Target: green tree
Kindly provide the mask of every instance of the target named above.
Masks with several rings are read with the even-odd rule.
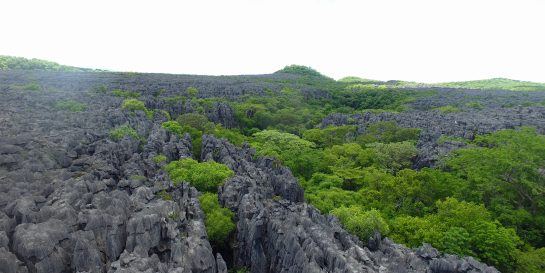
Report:
[[[188,87],[186,90],[186,92],[189,96],[190,97],[192,98],[196,98],[198,94],[198,89],[194,87]]]
[[[497,219],[507,226],[516,226],[520,235],[535,246],[545,246],[545,233],[542,227],[545,222],[545,177],[542,172],[545,165],[545,136],[537,134],[535,129],[525,128],[516,130],[503,130],[493,134],[482,136],[477,136],[474,142],[479,147],[459,150],[446,160],[444,169],[467,181],[468,185],[465,196],[459,196],[465,200],[484,203],[486,207],[493,211]]]
[[[541,248],[537,249],[532,249],[526,252],[521,252],[518,257],[517,262],[517,273],[541,273],[545,272],[545,248]]]
[[[303,134],[303,139],[313,142],[319,147],[330,147],[334,145],[340,145],[344,143],[348,142],[354,139],[357,128],[358,127],[349,125],[347,126],[333,126],[327,127],[323,129],[312,129],[306,130]]]
[[[181,115],[177,117],[176,121],[182,126],[188,126],[196,129],[204,133],[210,132],[214,129],[214,124],[209,121],[207,117],[201,114],[197,113],[187,113]]]
[[[224,165],[213,161],[199,163],[198,161],[188,158],[170,162],[165,168],[174,184],[177,185],[185,181],[189,183],[200,191],[216,192],[218,187],[222,185],[230,177],[234,175],[234,172]]]
[[[500,270],[508,272],[514,271],[519,247],[522,242],[513,229],[504,227],[498,222],[493,219],[491,213],[482,205],[460,201],[453,198],[448,198],[443,201],[440,200],[436,202],[437,213],[427,215],[421,218],[406,216],[401,216],[391,221],[391,237],[398,242],[404,243],[412,247],[416,247],[425,242],[429,243],[441,250],[460,255],[472,255],[489,264],[497,266]]]
[[[402,169],[411,167],[412,161],[416,156],[418,151],[417,150],[413,143],[406,141],[402,142],[398,142],[385,144],[381,143],[374,143],[369,145],[373,150],[376,156],[376,160],[378,161],[379,165],[394,173]]]
[[[342,207],[332,210],[331,213],[336,216],[347,230],[357,236],[365,243],[372,237],[375,232],[379,232],[383,235],[387,235],[389,232],[389,226],[383,218],[378,210],[373,209],[366,211],[358,206],[352,206],[348,207]]]
[[[236,226],[233,220],[234,213],[227,208],[222,208],[219,204],[217,194],[211,193],[202,193],[199,199],[202,209],[205,215],[205,224],[208,237],[211,243],[216,246],[226,246],[230,237],[234,233]]]
[[[138,134],[135,129],[133,129],[130,125],[126,124],[115,128],[110,131],[110,138],[115,141],[119,141],[125,137],[127,136],[132,138],[135,139],[140,140],[141,138]]]
[[[314,144],[295,135],[287,133],[283,133],[275,130],[264,130],[253,135],[254,137],[251,143],[256,149],[257,155],[264,156],[273,156],[281,160],[284,164],[288,166],[295,175],[310,178],[319,164],[320,156],[319,152],[314,149]]]

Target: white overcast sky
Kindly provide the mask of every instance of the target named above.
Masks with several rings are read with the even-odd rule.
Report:
[[[0,0],[0,54],[46,59],[69,65],[125,71],[221,75],[270,73],[288,64],[304,64],[335,78],[351,75],[380,80],[394,79],[433,82],[504,77],[545,82],[545,0],[376,0],[372,1],[352,0],[248,0],[144,1],[128,0],[52,1]]]

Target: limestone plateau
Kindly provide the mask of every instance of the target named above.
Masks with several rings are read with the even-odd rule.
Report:
[[[232,268],[245,268],[252,273],[297,273],[330,272],[334,273],[431,272],[437,273],[460,272],[499,272],[494,268],[473,258],[442,254],[428,244],[411,250],[377,233],[365,242],[348,233],[334,216],[325,215],[304,201],[304,190],[290,170],[273,158],[257,156],[249,145],[234,145],[212,135],[203,135],[199,155],[194,155],[194,143],[188,133],[182,136],[167,131],[161,124],[167,121],[167,114],[147,115],[142,111],[127,111],[119,107],[125,98],[111,95],[110,90],[130,90],[138,92],[147,109],[161,110],[171,116],[200,111],[211,121],[230,129],[238,126],[234,110],[229,104],[216,101],[201,108],[190,101],[176,104],[165,104],[161,97],[174,96],[191,86],[199,90],[198,98],[221,98],[236,100],[242,96],[281,92],[284,83],[297,82],[299,75],[280,74],[228,77],[90,72],[0,71],[0,273],[40,272],[133,272],[226,273]],[[436,90],[437,96],[422,96],[411,102],[412,110],[399,113],[330,114],[317,126],[324,128],[328,125],[357,125],[359,134],[363,134],[367,125],[377,121],[395,120],[402,127],[414,127],[422,130],[417,143],[419,154],[414,168],[433,166],[441,154],[463,147],[463,143],[446,142],[438,144],[437,139],[444,134],[466,138],[478,133],[491,133],[502,129],[530,125],[543,133],[545,129],[545,107],[517,107],[523,101],[544,101],[545,93],[472,90],[453,90],[445,88]],[[235,173],[217,190],[220,204],[234,212],[236,227],[229,250],[213,248],[208,239],[198,191],[188,183],[174,184],[161,164],[153,158],[163,154],[168,162],[185,158],[223,163]],[[456,102],[463,103],[468,97],[484,106],[487,110],[443,113],[428,110]],[[111,139],[111,130],[125,124],[133,128],[141,138],[124,137],[117,141]],[[83,111],[64,111],[56,109],[59,100],[74,100],[86,105]],[[302,95],[308,98],[328,96],[321,88],[309,85],[300,88]],[[428,88],[411,88],[415,92],[429,92]],[[507,102],[516,106],[507,108],[498,107]],[[171,198],[160,198],[160,192],[166,192]]]

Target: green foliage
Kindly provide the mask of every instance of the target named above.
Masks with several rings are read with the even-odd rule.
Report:
[[[307,201],[318,209],[323,213],[327,213],[331,211],[336,208],[344,206],[346,207],[358,204],[364,204],[365,200],[364,196],[357,192],[346,190],[341,189],[336,187],[332,187],[328,189],[318,189],[320,190],[312,189],[304,193]]]
[[[170,193],[166,192],[166,190],[162,190],[158,192],[157,191],[157,196],[162,199],[166,201],[172,201],[173,199]]]
[[[397,126],[397,122],[393,121],[388,121],[384,122],[379,122],[371,124],[366,128],[366,133],[361,135],[357,137],[357,142],[363,145],[372,143],[376,142],[387,143],[409,141],[416,143],[418,139],[420,133],[420,129],[414,128],[402,128]]]
[[[343,90],[332,94],[334,99],[334,103],[339,106],[347,106],[355,110],[372,109],[379,109],[386,110],[401,111],[405,109],[404,105],[415,99],[415,94],[408,91],[404,91],[382,85],[383,86],[364,84],[353,84],[348,86]]]
[[[223,185],[226,179],[234,175],[234,172],[224,165],[213,161],[199,163],[198,161],[188,158],[171,162],[165,166],[165,170],[169,173],[171,179],[176,186],[185,181],[189,183],[200,191],[217,192],[217,187]]]
[[[542,172],[545,161],[545,136],[537,134],[535,130],[530,128],[524,128],[516,130],[504,130],[493,134],[482,136],[477,136],[474,143],[480,147],[459,150],[455,152],[453,156],[445,161],[445,168],[459,177],[467,181],[466,191],[471,193],[460,198],[468,201],[481,202],[488,208],[495,213],[496,217],[505,225],[517,227],[519,234],[529,242],[537,246],[545,246],[545,236],[541,224],[545,222],[545,177]]]
[[[379,81],[368,79],[364,79],[359,77],[351,76],[347,76],[349,77],[345,77],[338,80],[339,82],[350,83],[362,83],[375,82],[379,82]]]
[[[299,65],[289,65],[287,66],[286,66],[282,69],[275,72],[276,73],[285,73],[299,75],[303,76],[318,77],[326,77],[311,67]]]
[[[214,126],[213,123],[209,122],[207,117],[201,114],[197,113],[187,113],[181,115],[177,117],[176,121],[181,125],[184,126],[188,126],[196,129],[202,132],[208,132],[212,130]]]
[[[459,82],[454,82],[435,84],[437,86],[459,88],[479,89],[498,90],[526,91],[545,91],[545,83],[539,83],[524,81],[513,80],[504,78],[496,78],[492,79],[482,80]]]
[[[39,85],[36,83],[30,83],[23,86],[24,91],[25,90],[28,91],[39,91],[41,89],[40,85]]]
[[[234,213],[227,208],[220,207],[218,200],[217,194],[211,193],[202,193],[199,199],[202,209],[205,215],[205,224],[208,237],[211,243],[216,246],[223,246],[228,244],[228,240],[235,230],[236,226],[233,220]]]
[[[161,154],[155,156],[151,159],[157,164],[158,164],[162,162],[164,162],[168,159],[167,158],[165,155]]]
[[[436,108],[435,109],[443,113],[451,113],[460,112],[460,109],[458,107],[450,105],[446,105],[448,106],[444,106]]]
[[[501,271],[514,271],[515,259],[518,252],[517,247],[521,245],[521,241],[513,229],[505,228],[493,219],[490,213],[481,205],[476,205],[472,203],[461,202],[453,198],[448,198],[445,200],[436,202],[437,213],[429,214],[421,218],[408,216],[401,216],[394,219],[391,223],[391,236],[395,241],[404,243],[411,247],[417,247],[423,242],[428,242],[440,250],[460,255],[472,255],[490,264],[497,266]]]
[[[358,127],[349,125],[347,126],[330,126],[323,129],[310,129],[303,132],[303,139],[313,142],[319,147],[329,147],[335,145],[339,145],[350,141],[354,139],[357,128]]]
[[[144,102],[141,101],[137,99],[127,99],[122,102],[122,109],[125,109],[133,111],[139,110],[143,111],[147,111],[147,109],[145,106]]]
[[[190,97],[192,98],[196,98],[198,94],[198,89],[194,87],[188,87],[186,90],[186,92],[189,96]]]
[[[226,139],[231,143],[239,146],[246,142],[248,138],[242,134],[239,130],[235,129],[227,129],[218,124],[217,123],[211,133],[217,138],[222,138]]]
[[[257,130],[274,129],[300,135],[304,130],[314,127],[325,115],[320,105],[310,105],[305,99],[303,95],[300,91],[289,88],[285,88],[278,94],[274,94],[270,93],[266,96],[260,97],[250,97],[244,102],[234,104],[235,112],[235,117],[244,130],[243,131],[246,135],[250,135]]]
[[[330,212],[338,218],[346,229],[360,238],[364,243],[368,241],[370,237],[372,237],[375,232],[379,232],[383,235],[387,235],[389,232],[389,227],[385,220],[381,216],[380,212],[374,209],[366,211],[360,207],[356,206],[352,206],[348,207],[344,207],[336,208]]]
[[[140,140],[141,138],[136,131],[136,130],[129,126],[129,125],[126,124],[115,128],[110,131],[110,138],[115,141],[119,141],[125,137],[131,137],[131,138]]]
[[[176,211],[172,212],[168,214],[168,218],[173,220],[175,221],[179,219],[180,219],[180,213],[179,211]]]
[[[288,166],[295,175],[309,178],[315,170],[319,164],[319,153],[313,149],[315,145],[311,142],[303,139],[295,135],[287,133],[283,133],[275,130],[266,130],[254,134],[251,144],[256,148],[257,155],[262,156],[273,156],[279,159],[287,166]]]
[[[480,110],[484,108],[479,102],[469,102],[465,104],[466,107]]]
[[[148,110],[143,102],[137,99],[125,99],[122,103],[122,109],[128,110],[131,111],[143,111],[149,119],[152,119],[154,115],[154,111]]]
[[[541,273],[545,272],[545,248],[540,248],[538,249],[533,249],[529,251],[520,253],[517,260],[517,273]]]
[[[58,101],[55,105],[55,109],[60,110],[68,111],[73,112],[81,112],[86,110],[86,105],[82,103],[72,100],[61,100],[63,101]]]
[[[140,97],[141,95],[141,93],[139,92],[122,90],[118,89],[112,91],[112,95],[116,96],[117,97],[129,98],[133,98],[135,99]]]
[[[62,71],[73,72],[96,71],[100,71],[98,70],[88,69],[69,66],[61,65],[57,63],[38,59],[29,59],[21,57],[6,56],[0,55],[0,70],[45,70]]]
[[[377,161],[381,166],[385,168],[391,172],[395,173],[400,170],[405,168],[409,168],[412,164],[412,160],[416,157],[418,151],[413,143],[406,141],[402,142],[398,142],[385,144],[383,143],[374,143],[369,145],[373,150]]]

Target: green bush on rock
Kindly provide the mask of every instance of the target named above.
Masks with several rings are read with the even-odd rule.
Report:
[[[126,124],[115,128],[110,131],[110,138],[115,141],[118,141],[122,139],[127,136],[136,139],[140,140],[140,137],[136,131],[136,130],[129,126],[129,125]]]
[[[184,181],[189,183],[200,191],[217,192],[217,187],[223,185],[226,179],[234,175],[234,172],[224,165],[213,161],[201,163],[195,160],[188,158],[170,162],[165,168],[174,184],[178,185]]]
[[[219,204],[217,194],[211,193],[203,193],[199,198],[202,209],[205,215],[205,224],[208,237],[211,243],[216,246],[226,245],[230,236],[236,230],[236,226],[233,220],[234,214],[232,211],[227,208],[222,208]]]

